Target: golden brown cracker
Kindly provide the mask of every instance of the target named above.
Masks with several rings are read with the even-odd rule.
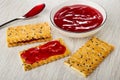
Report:
[[[34,24],[25,25],[21,26],[11,27],[7,29],[7,42],[9,47],[21,45],[29,43],[38,42],[42,41],[46,41],[51,40],[51,38],[50,25],[46,22],[42,23]]]
[[[66,46],[63,40],[61,39],[57,39],[60,43],[61,44],[65,46],[66,48],[65,52],[63,53],[65,54],[62,54],[51,56],[44,60],[41,60],[32,64],[29,64],[24,61],[26,60],[22,58],[21,55],[24,51],[27,51],[25,50],[21,52],[20,53],[20,57],[22,61],[25,72],[26,71],[30,70],[37,67],[51,62],[59,59],[67,56],[70,54],[70,51]]]
[[[84,76],[86,77],[92,73],[97,67],[109,54],[114,48],[113,46],[95,37],[93,37],[93,38],[86,42],[85,45],[84,45],[80,48],[69,58],[67,58],[69,59],[65,61],[65,65],[66,64],[75,70],[79,72]]]

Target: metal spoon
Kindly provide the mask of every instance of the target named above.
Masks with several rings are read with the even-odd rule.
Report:
[[[34,7],[24,15],[22,17],[18,17],[9,21],[4,23],[5,24],[0,25],[0,29],[1,28],[5,25],[9,23],[17,20],[21,20],[25,19],[30,18],[38,14],[45,8],[45,4],[44,3],[42,4],[37,5]]]

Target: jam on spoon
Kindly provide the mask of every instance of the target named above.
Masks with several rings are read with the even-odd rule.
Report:
[[[0,24],[0,28],[3,28],[1,27],[11,22],[18,20],[20,20],[32,17],[38,14],[45,8],[45,4],[44,3],[42,4],[37,5],[34,7],[24,15],[21,17],[16,18],[9,21],[1,25]]]

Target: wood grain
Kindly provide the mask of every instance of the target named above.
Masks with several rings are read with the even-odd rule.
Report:
[[[22,20],[13,22],[5,26],[5,28],[1,29],[0,32],[0,80],[45,80],[120,80],[120,34],[120,9],[119,11],[120,5],[119,6],[120,0],[110,0],[112,1],[104,0],[91,0],[98,3],[103,6],[106,10],[107,14],[107,20],[105,24],[104,23],[104,28],[98,33],[94,35],[105,41],[115,46],[115,49],[94,72],[88,78],[84,78],[80,75],[74,71],[65,66],[63,63],[67,58],[62,59],[48,64],[35,69],[28,72],[24,72],[24,71],[21,64],[22,64],[18,55],[19,51],[21,51],[30,47],[35,46],[42,43],[38,43],[22,46],[20,46],[12,48],[8,48],[6,42],[6,31],[7,27],[11,26],[28,24],[33,23],[41,22],[46,21],[50,23],[50,19],[49,18],[51,9],[60,4],[68,0],[54,0],[56,1],[48,0],[0,0],[0,24],[1,24],[5,22],[18,16],[21,16],[26,12],[31,9],[34,5],[42,3],[46,3],[46,7],[44,11],[35,18],[27,20]],[[52,34],[54,39],[57,38],[63,38],[66,43],[72,52],[74,52],[88,40],[90,38],[85,38],[81,39],[77,38],[78,39],[72,38],[70,38],[62,35],[52,28]]]

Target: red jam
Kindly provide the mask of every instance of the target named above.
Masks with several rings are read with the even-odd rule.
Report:
[[[98,27],[99,27],[99,26],[102,22],[103,21],[103,17],[101,13],[97,10],[89,6],[85,5],[73,5],[69,6],[66,6],[57,11],[55,15],[54,16],[54,21],[57,26],[62,29],[67,31],[76,32],[84,32],[92,30]]]
[[[49,42],[41,46],[37,47],[31,48],[22,53],[21,56],[24,60],[25,58],[25,62],[29,64],[34,64],[32,63],[37,62],[41,60],[44,60],[50,57],[51,56],[57,55],[64,54],[64,53],[66,49],[64,45],[63,47],[62,43],[61,45],[59,41],[52,41],[50,42]]]
[[[31,9],[28,13],[27,13],[22,17],[30,18],[28,17],[32,17],[36,15],[42,11],[45,7],[45,4],[40,4],[38,5],[37,5]]]

